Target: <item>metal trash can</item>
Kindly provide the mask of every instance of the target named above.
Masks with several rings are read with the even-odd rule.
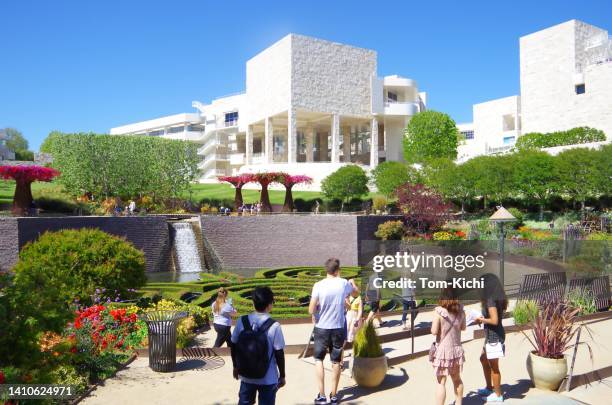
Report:
[[[141,319],[147,324],[148,330],[149,360],[149,365],[152,370],[159,372],[167,372],[174,371],[176,366],[176,356],[177,326],[182,319],[188,316],[188,313],[183,311],[153,311],[141,315]]]

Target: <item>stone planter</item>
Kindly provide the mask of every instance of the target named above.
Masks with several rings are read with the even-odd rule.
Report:
[[[386,356],[373,358],[355,357],[353,363],[353,377],[358,386],[371,388],[378,387],[383,382],[388,368]]]
[[[561,359],[552,359],[539,356],[531,352],[527,359],[527,371],[535,387],[540,389],[556,391],[567,374],[567,360],[565,357]]]

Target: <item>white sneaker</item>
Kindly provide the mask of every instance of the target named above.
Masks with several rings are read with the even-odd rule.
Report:
[[[491,403],[504,402],[503,393],[501,396],[497,396],[495,392],[494,392],[487,397],[486,398],[486,403]]]

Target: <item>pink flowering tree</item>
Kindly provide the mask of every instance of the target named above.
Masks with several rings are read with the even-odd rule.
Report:
[[[282,211],[285,212],[292,212],[294,208],[294,203],[292,193],[292,189],[294,185],[301,184],[310,184],[314,180],[310,177],[305,175],[292,175],[285,173],[280,173],[279,177],[278,182],[284,185],[286,190],[284,205]]]
[[[221,181],[229,183],[233,185],[235,189],[235,196],[234,200],[235,210],[237,211],[239,207],[243,205],[242,188],[245,184],[249,183],[254,181],[252,174],[240,174],[242,175],[230,176],[222,176],[218,178]]]
[[[272,212],[272,207],[270,202],[268,189],[269,185],[273,182],[278,182],[282,174],[277,172],[264,172],[262,173],[258,173],[253,175],[253,180],[261,185],[261,190],[260,201],[262,206],[261,211],[264,212]]]
[[[14,215],[25,215],[32,204],[33,200],[31,189],[31,183],[35,181],[43,181],[48,182],[60,174],[54,169],[35,165],[29,166],[6,166],[0,166],[0,178],[11,180],[16,182],[12,211]]]

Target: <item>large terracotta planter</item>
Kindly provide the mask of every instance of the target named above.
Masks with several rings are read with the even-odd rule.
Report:
[[[531,352],[527,359],[527,370],[532,381],[535,387],[540,389],[556,391],[567,374],[567,360],[565,357],[561,359],[552,359],[539,356]]]
[[[378,387],[383,382],[388,368],[386,356],[373,358],[355,357],[353,363],[353,378],[359,386],[371,388]]]

